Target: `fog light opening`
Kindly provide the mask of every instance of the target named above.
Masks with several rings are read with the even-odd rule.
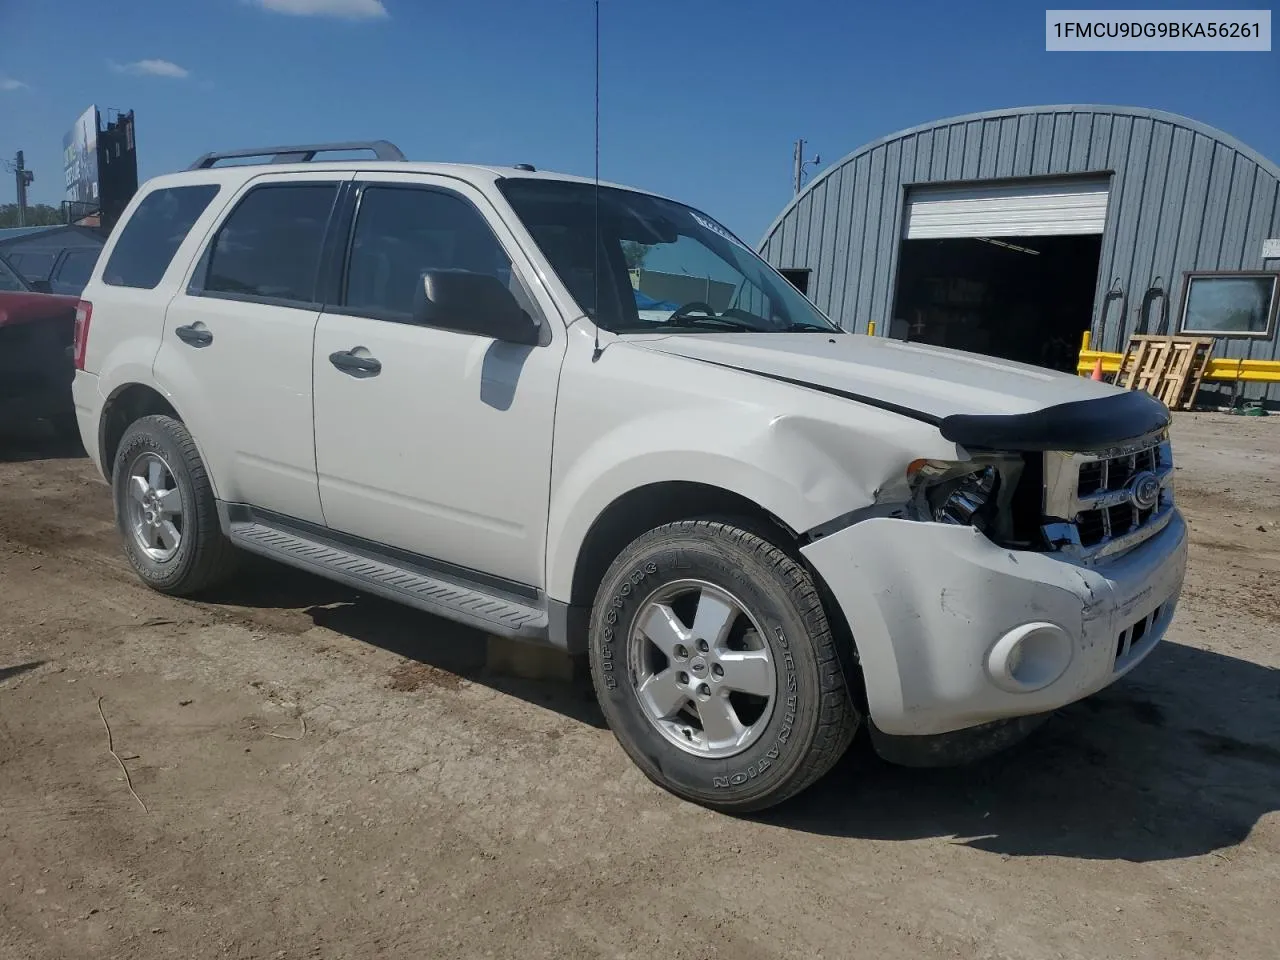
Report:
[[[1025,693],[1042,689],[1060,679],[1070,665],[1073,655],[1073,645],[1070,637],[1060,626],[1042,622],[1026,624],[1009,631],[995,644],[988,658],[987,666],[989,674],[996,685],[1010,692]]]

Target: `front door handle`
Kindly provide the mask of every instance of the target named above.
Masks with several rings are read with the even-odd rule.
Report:
[[[351,351],[335,351],[329,355],[329,360],[334,367],[343,372],[356,376],[376,376],[381,372],[382,366],[377,358],[357,356]]]
[[[183,325],[175,328],[175,333],[179,339],[188,344],[197,347],[207,346],[213,342],[213,333],[201,325]]]

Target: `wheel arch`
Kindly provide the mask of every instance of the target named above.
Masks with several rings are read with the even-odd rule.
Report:
[[[747,522],[758,532],[772,534],[771,540],[781,540],[778,546],[792,547],[798,543],[798,535],[779,518],[757,502],[740,493],[708,483],[677,480],[648,483],[632,489],[614,498],[593,520],[578,548],[573,566],[569,602],[573,606],[589,606],[608,566],[628,544],[647,531],[668,523],[708,516],[730,517]]]
[[[571,651],[586,651],[587,620],[598,588],[610,564],[632,541],[653,528],[682,520],[709,518],[730,521],[782,548],[809,573],[820,596],[842,663],[849,691],[859,709],[865,711],[866,697],[857,647],[845,614],[825,579],[799,548],[805,543],[802,534],[756,500],[744,494],[713,483],[677,480],[646,483],[618,495],[594,517],[575,554],[566,608],[577,613],[566,614],[565,641]]]
[[[136,382],[126,382],[115,387],[104,402],[99,420],[98,443],[105,479],[110,482],[115,454],[124,435],[132,423],[145,416],[156,415],[170,416],[186,425],[186,419],[171,398],[153,386]],[[200,445],[199,438],[191,437],[206,466],[210,483],[216,495],[217,484]]]

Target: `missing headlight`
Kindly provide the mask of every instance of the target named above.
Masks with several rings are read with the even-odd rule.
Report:
[[[999,484],[999,475],[992,465],[932,489],[927,494],[932,510],[932,517],[936,522],[985,527],[985,509],[993,504],[993,496]]]
[[[912,491],[910,512],[919,520],[976,527],[998,542],[1015,540],[1009,507],[1022,470],[1022,460],[1016,457],[985,457],[972,460],[955,462],[930,460],[915,460],[907,469],[908,483]]]

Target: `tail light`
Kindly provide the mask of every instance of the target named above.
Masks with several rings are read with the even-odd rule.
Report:
[[[89,330],[92,313],[92,302],[81,300],[76,307],[73,344],[75,370],[84,370]]]

